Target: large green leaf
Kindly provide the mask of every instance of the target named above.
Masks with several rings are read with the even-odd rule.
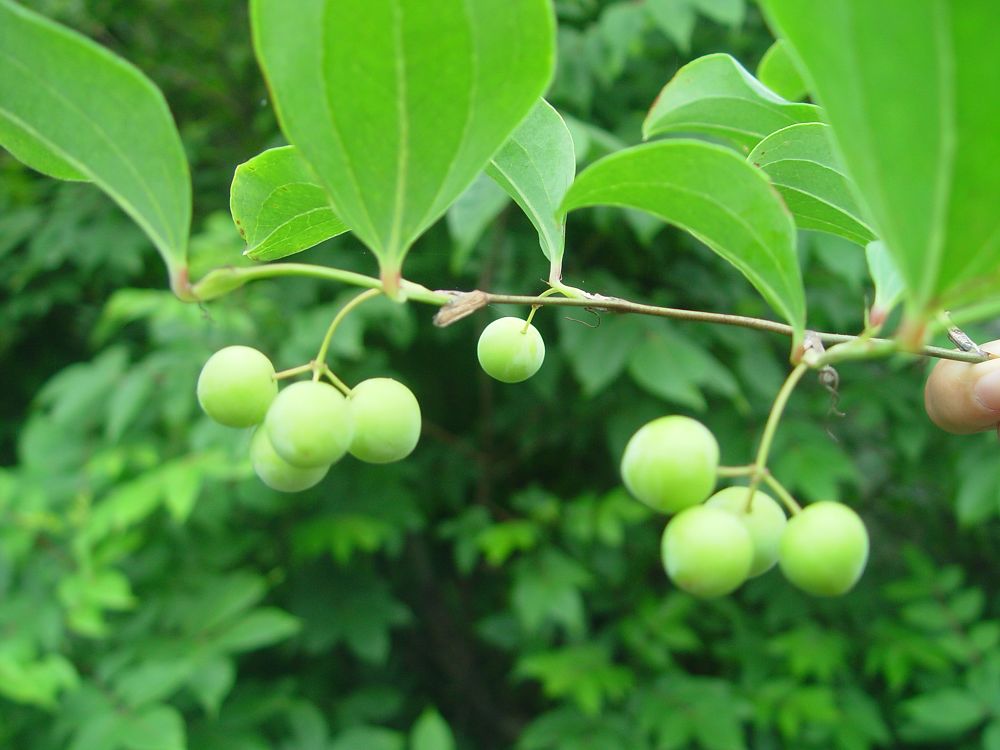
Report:
[[[874,239],[872,231],[862,219],[849,182],[834,152],[829,126],[819,123],[804,123],[787,127],[773,133],[759,143],[748,156],[748,161],[767,172],[793,214],[799,227],[831,233],[862,245]]]
[[[996,137],[1000,114],[1000,60],[996,44],[996,4],[990,0],[931,0],[915,3],[904,0],[842,0],[832,3],[802,3],[795,0],[767,0],[764,5],[771,19],[803,63],[810,90],[823,107],[847,169],[865,199],[875,229],[896,260],[908,288],[909,314],[922,317],[931,309],[981,299],[1000,290],[1000,212],[997,208],[1000,191],[1000,138]]]
[[[643,125],[643,134],[645,138],[666,133],[685,133],[704,134],[731,142],[747,153],[767,135],[795,123],[819,121],[819,111],[814,105],[788,102],[761,84],[733,58],[726,54],[712,54],[697,59],[681,68],[660,92]]]
[[[332,211],[327,194],[293,146],[268,149],[237,167],[230,193],[230,207],[234,222],[248,245],[244,255],[259,261],[278,259],[300,252],[348,230],[347,225]]]
[[[173,279],[184,268],[191,212],[191,188],[186,157],[167,104],[157,87],[133,66],[87,38],[7,0],[0,0],[0,144],[37,170],[64,179],[89,179],[107,193],[141,226],[159,250]]]
[[[542,250],[551,265],[550,280],[559,280],[565,241],[565,217],[556,213],[575,175],[575,155],[573,138],[559,113],[543,99],[494,157],[486,172],[512,197],[527,215],[537,230]]]
[[[562,207],[564,211],[595,205],[625,206],[644,210],[686,230],[739,269],[778,313],[802,333],[805,320],[804,295],[795,247],[795,224],[780,198],[763,173],[726,148],[698,141],[672,140],[633,147],[600,160],[582,172],[568,192]]]
[[[342,219],[377,256],[389,293],[395,294],[402,260],[414,240],[463,192],[534,106],[551,78],[554,65],[554,15],[548,0],[332,0],[253,0],[251,4],[254,45],[269,83],[283,131],[317,173]]]

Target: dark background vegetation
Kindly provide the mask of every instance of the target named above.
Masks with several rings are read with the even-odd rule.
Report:
[[[345,459],[319,487],[298,496],[272,493],[251,476],[246,434],[214,426],[198,411],[193,384],[208,354],[227,343],[253,344],[286,368],[311,359],[329,319],[351,290],[307,279],[260,282],[202,308],[173,300],[158,258],[143,235],[96,188],[42,179],[0,153],[0,696],[0,747],[15,750],[403,750],[447,750],[449,730],[458,748],[541,750],[1000,748],[1000,636],[996,582],[1000,463],[995,438],[943,436],[928,423],[920,403],[925,364],[911,359],[843,366],[838,418],[828,393],[811,379],[800,386],[777,437],[772,468],[801,500],[840,499],[860,510],[873,538],[870,568],[853,594],[829,601],[804,597],[772,572],[727,599],[702,603],[672,589],[659,564],[658,538],[664,524],[623,493],[616,466],[626,439],[646,419],[674,411],[702,418],[718,436],[726,463],[747,463],[785,369],[788,341],[757,332],[548,308],[535,319],[549,346],[544,369],[529,383],[509,387],[486,379],[475,362],[475,338],[491,316],[525,311],[497,308],[443,330],[431,325],[432,309],[375,301],[359,309],[333,342],[333,366],[348,383],[383,374],[403,379],[421,399],[426,429],[416,453],[402,464],[375,468]],[[26,3],[124,54],[163,87],[194,165],[194,276],[215,264],[240,262],[241,242],[225,210],[234,166],[281,140],[250,45],[245,3],[232,0],[36,0]],[[549,98],[571,121],[584,162],[618,143],[635,143],[644,111],[677,67],[699,54],[728,50],[752,70],[771,40],[755,6],[732,0],[627,2],[560,1],[560,68]],[[565,280],[593,291],[674,306],[766,316],[770,313],[742,277],[689,237],[637,215],[592,209],[570,216]],[[432,287],[540,292],[547,268],[528,221],[509,206],[466,254],[441,222],[413,249],[406,276]],[[860,330],[869,283],[860,247],[806,233],[801,240],[811,328]],[[306,253],[302,259],[374,273],[374,259],[344,236]]]

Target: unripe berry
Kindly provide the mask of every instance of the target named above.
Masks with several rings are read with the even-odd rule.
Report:
[[[348,451],[358,459],[371,463],[387,463],[401,460],[410,454],[418,442],[421,431],[421,415],[418,401],[410,389],[398,381],[387,378],[373,378],[364,381],[353,388],[348,400],[354,428],[353,438]]]
[[[726,510],[701,505],[686,509],[674,517],[667,525],[662,538],[661,547],[662,561],[668,575],[679,588],[701,598],[712,598],[731,593],[747,579],[753,557],[753,545],[746,527],[731,513]]]
[[[255,472],[262,482],[272,489],[283,492],[299,492],[316,485],[327,475],[330,466],[326,465],[312,468],[301,468],[291,465],[276,453],[267,435],[266,427],[262,425],[255,431],[251,441],[250,450],[251,461]]]
[[[805,592],[818,596],[837,596],[847,593],[858,581],[865,567],[869,551],[869,539],[864,523],[854,510],[840,503],[824,501],[811,504],[789,520],[780,542],[779,564],[783,573],[789,581]]]
[[[718,444],[710,431],[698,421],[684,416],[667,416],[651,421],[638,430],[628,442],[621,462],[621,473],[625,486],[638,499],[652,508],[664,513],[674,513],[704,501],[715,487],[719,453]]]
[[[749,577],[756,577],[771,569],[777,563],[780,542],[787,520],[784,512],[777,502],[759,489],[754,492],[750,514],[746,512],[748,493],[748,487],[728,487],[716,493],[706,501],[706,506],[718,508],[728,511],[743,523],[751,538],[754,552]]]
[[[278,390],[272,363],[264,354],[254,348],[243,346],[228,346],[214,353],[203,366],[197,384],[197,396],[202,409],[215,421],[226,426],[242,428],[258,424],[262,421]]]
[[[544,341],[535,327],[516,317],[503,317],[492,322],[483,331],[478,341],[477,352],[479,361],[484,371],[497,380],[507,383],[514,383],[524,381],[536,373],[542,365],[545,354]]]
[[[315,381],[299,381],[280,391],[267,413],[265,423],[270,441],[278,455],[293,466],[308,468],[329,465],[337,461],[346,453],[353,436],[353,424],[346,399],[337,389],[326,383]]]

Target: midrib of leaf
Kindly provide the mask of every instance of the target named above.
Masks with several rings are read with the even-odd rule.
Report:
[[[338,120],[334,115],[334,108],[331,99],[331,87],[325,72],[328,68],[326,53],[327,46],[325,30],[329,25],[329,19],[328,15],[331,5],[325,4],[321,19],[322,24],[320,57],[321,69],[320,77],[324,90],[323,101],[331,126],[331,134],[335,139],[347,166],[351,185],[353,189],[363,212],[372,242],[379,246],[371,248],[376,253],[381,252],[381,245],[358,179],[357,174],[350,151],[345,146]]]
[[[329,211],[330,209],[324,207],[322,208],[314,208],[304,212],[297,214],[293,217],[283,221],[267,232],[265,236],[254,244],[254,248],[258,247],[263,244],[268,239],[284,228],[302,217],[311,215],[311,214],[323,211]],[[259,236],[259,218],[255,226],[255,238]]]
[[[102,179],[101,187],[112,196],[147,233],[152,238],[161,237],[170,243],[169,247],[161,248],[168,257],[175,250],[181,249],[182,245],[173,234],[171,224],[165,215],[158,199],[129,160],[124,155],[117,145],[97,123],[63,96],[58,90],[51,87],[44,80],[37,77],[13,55],[0,49],[0,53],[15,66],[23,70],[26,78],[34,81],[38,87],[45,90],[71,110],[76,112],[98,138],[106,143],[117,157],[121,165],[136,178],[143,191],[151,201],[168,234],[164,236],[158,231],[154,231],[130,201],[111,188]],[[3,108],[4,115],[44,143],[68,162],[96,181],[97,175],[85,165],[78,161],[7,110]]]
[[[780,269],[781,265],[768,245],[746,221],[743,217],[709,195],[699,191],[661,183],[630,181],[620,183],[612,188],[606,189],[605,195],[612,195],[614,191],[632,187],[654,188],[697,198],[715,207],[735,220],[753,239],[756,245],[763,249],[765,255]],[[796,317],[790,313],[781,296],[775,293],[774,288],[761,277],[760,283],[770,294],[774,301],[789,320],[795,321]],[[705,237],[685,224],[670,220],[696,237],[706,245],[717,246],[716,242]],[[753,270],[753,266],[748,265],[736,256],[726,252],[726,257],[739,268]],[[626,202],[617,204],[634,207]]]
[[[401,238],[402,223],[406,204],[406,182],[408,175],[409,149],[409,136],[410,132],[407,105],[406,54],[402,31],[403,8],[401,2],[393,2],[393,32],[395,51],[395,71],[397,80],[396,95],[398,144],[394,211],[389,240],[389,252],[394,257],[400,257],[404,251]]]
[[[847,210],[840,206],[829,201],[815,193],[809,192],[795,186],[779,182],[775,182],[774,184],[784,189],[809,198],[832,209],[841,214],[845,215],[856,223],[861,223],[851,215]]]
[[[785,158],[766,163],[759,167],[767,172],[766,167],[778,164],[808,164],[842,179],[844,179],[844,174],[830,166],[814,160],[805,158]],[[832,203],[815,193],[806,193],[806,191],[786,183],[775,182],[775,184],[780,184],[815,197],[819,200],[829,205],[842,211],[846,210],[844,208]]]
[[[261,217],[264,212],[263,209],[267,204],[278,192],[281,188],[290,186],[319,187],[313,183],[299,181],[284,183],[275,187],[260,201],[261,210],[258,210],[254,227],[254,237],[260,233],[260,223]],[[297,215],[284,221],[268,234],[268,237],[280,228],[293,221],[299,216],[306,215],[315,211],[326,210],[333,210],[328,208],[315,208]]]
[[[955,96],[953,85],[955,70],[954,52],[950,43],[951,17],[945,4],[938,2],[934,6],[936,40],[939,52],[937,69],[942,102],[939,111],[939,126],[941,130],[941,143],[937,161],[938,167],[935,183],[934,204],[932,211],[933,220],[928,239],[927,261],[933,273],[924,275],[921,298],[925,300],[930,298],[940,276],[941,264],[946,242],[947,218],[954,173],[954,158],[957,145],[955,126]]]

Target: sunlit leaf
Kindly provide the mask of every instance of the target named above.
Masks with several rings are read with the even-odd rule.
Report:
[[[768,48],[757,67],[756,76],[759,81],[777,94],[790,101],[800,101],[807,96],[808,90],[792,56],[789,46],[784,40],[778,39]]]
[[[247,244],[245,254],[254,260],[263,261],[281,258],[300,252],[349,230],[334,212],[324,189],[292,145],[267,150],[237,167],[230,193],[230,207],[234,222]]]

